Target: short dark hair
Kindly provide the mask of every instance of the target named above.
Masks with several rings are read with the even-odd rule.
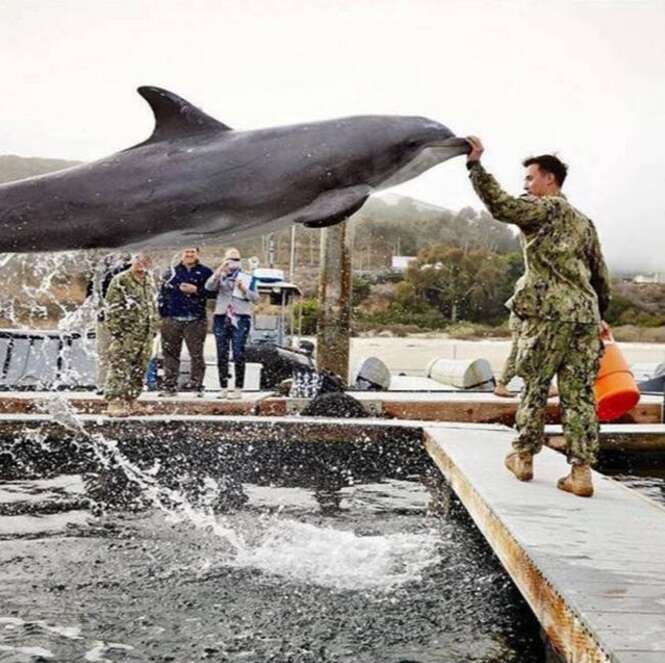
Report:
[[[525,168],[531,165],[537,165],[539,169],[545,172],[550,173],[554,176],[559,187],[562,186],[566,178],[568,170],[568,166],[560,160],[557,156],[549,154],[544,154],[544,155],[529,157],[524,160],[522,164]]]

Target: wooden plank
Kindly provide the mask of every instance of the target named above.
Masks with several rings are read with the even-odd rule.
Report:
[[[665,424],[603,424],[600,428],[600,449],[607,451],[619,450],[632,452],[653,451],[665,451]],[[562,450],[566,447],[561,425],[547,425],[544,432],[548,438],[548,446],[558,450]]]
[[[365,404],[370,414],[398,419],[429,421],[502,424],[512,426],[519,401],[515,398],[502,399],[485,392],[348,392]],[[145,392],[137,402],[142,413],[151,414],[246,415],[254,413],[269,416],[277,416],[300,412],[307,404],[308,400],[277,397],[271,392],[244,392],[241,401],[218,400],[215,392],[208,392],[201,398],[184,393],[172,398],[159,398],[152,392]],[[30,413],[42,411],[54,394],[46,392],[0,392],[0,413]],[[624,423],[654,424],[662,422],[662,398],[655,396],[643,396],[640,404],[620,421]],[[57,396],[66,399],[78,413],[102,413],[106,406],[103,398],[89,392],[57,392]],[[546,419],[549,424],[557,424],[561,418],[556,400],[548,402]]]
[[[383,401],[383,410],[386,416],[402,419],[415,419],[423,421],[445,421],[491,423],[498,423],[511,426],[514,422],[517,403],[503,400],[486,401],[468,397],[464,400],[438,399],[416,400],[408,401],[387,399]],[[556,421],[556,407],[549,405],[547,411],[547,421]]]
[[[471,393],[462,391],[444,392],[348,392],[366,406],[372,414],[401,419],[428,421],[513,425],[519,400],[515,398],[503,399],[486,392]],[[662,419],[662,398],[651,396],[643,396],[639,405],[628,413],[621,421],[636,424],[649,423],[660,423]],[[270,397],[263,400],[259,405],[257,414],[283,415],[300,411],[308,402],[302,399],[286,399],[278,397]],[[548,423],[554,424],[560,422],[560,413],[557,399],[552,399],[547,406],[546,419]]]
[[[137,414],[154,415],[185,414],[192,415],[247,415],[254,414],[258,402],[272,394],[272,392],[243,392],[241,400],[218,399],[217,392],[208,393],[202,398],[183,392],[176,397],[160,398],[153,392],[144,392],[136,402]],[[66,392],[9,392],[0,394],[0,414],[30,414],[48,411],[49,405],[62,398],[79,414],[102,414],[108,405],[103,397],[89,392]]]
[[[509,449],[513,434],[482,431],[468,431],[426,427],[426,449],[445,475],[536,615],[555,648],[567,661],[584,662],[606,661],[623,662],[665,660],[665,556],[654,551],[665,551],[665,509],[614,481],[594,473],[596,495],[591,499],[578,498],[556,489],[556,479],[568,472],[565,458],[547,448],[535,459],[535,480],[528,483],[518,482],[503,466],[503,458]],[[621,601],[604,601],[605,596],[617,596]]]
[[[492,423],[498,423],[509,426],[514,425],[515,415],[519,402],[517,398],[504,399],[496,397],[492,394],[482,393],[469,394],[464,392],[452,392],[444,394],[431,393],[414,398],[412,393],[409,398],[404,397],[396,398],[392,393],[371,395],[374,399],[381,398],[383,405],[383,411],[386,416],[405,419],[417,419],[425,421],[446,421]],[[655,396],[642,396],[640,403],[617,422],[626,424],[659,423],[663,422],[662,405],[662,398]],[[560,412],[557,399],[548,401],[546,412],[546,423],[551,424],[560,423]]]

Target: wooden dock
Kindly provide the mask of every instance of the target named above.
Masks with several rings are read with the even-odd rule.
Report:
[[[605,451],[622,451],[627,452],[660,451],[665,450],[665,424],[652,424],[644,423],[635,425],[627,424],[602,424],[600,428],[600,441],[601,449]],[[562,427],[558,425],[547,425],[544,432],[548,438],[548,446],[558,450],[565,448],[565,441],[563,437]]]
[[[503,468],[503,459],[510,447],[512,432],[453,429],[425,428],[426,447],[529,604],[554,647],[567,662],[662,663],[665,659],[665,508],[610,479],[594,473],[596,495],[590,499],[579,498],[559,491],[555,486],[557,479],[567,473],[567,464],[560,454],[546,448],[535,460],[535,479],[529,483],[519,482]]]
[[[362,403],[372,416],[425,421],[441,421],[475,423],[496,423],[512,426],[519,401],[517,398],[499,398],[488,392],[441,391],[423,392],[348,392]],[[249,391],[243,393],[243,399],[236,401],[219,399],[216,392],[210,391],[201,398],[185,393],[169,398],[158,398],[154,392],[144,392],[137,402],[140,413],[162,415],[178,414],[195,415],[244,415],[283,416],[297,414],[308,404],[308,400],[276,396],[273,392]],[[77,412],[88,414],[102,413],[106,406],[103,398],[90,392],[25,392],[0,392],[0,414],[37,413],[47,410],[54,399],[65,399]],[[659,424],[663,422],[663,397],[643,395],[640,403],[616,424]],[[557,399],[548,402],[547,422],[551,424],[561,423]]]

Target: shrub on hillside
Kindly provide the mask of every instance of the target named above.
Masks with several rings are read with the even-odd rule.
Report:
[[[302,312],[302,334],[307,335],[315,335],[317,332],[318,306],[318,300],[313,298],[302,300],[294,305],[294,317],[297,324],[300,315]]]

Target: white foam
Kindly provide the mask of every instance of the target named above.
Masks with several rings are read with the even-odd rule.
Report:
[[[317,526],[292,520],[283,520],[275,518],[270,523],[256,545],[239,551],[231,566],[253,568],[301,582],[339,589],[365,590],[370,589],[389,590],[406,583],[420,579],[422,571],[440,560],[437,548],[438,538],[433,532],[417,534],[396,534],[385,536],[358,536],[353,532]]]
[[[40,626],[46,630],[66,638],[75,640],[82,639],[81,635],[81,631],[80,627],[53,626],[49,626],[42,622],[39,622]]]
[[[18,618],[0,617],[0,625],[4,625],[8,629],[14,628],[21,625],[25,623],[24,621]]]
[[[54,658],[54,654],[49,650],[39,647],[13,647],[5,645],[0,645],[0,651],[13,652],[30,656],[35,656],[48,659]]]
[[[4,625],[6,629],[13,629],[22,626],[36,626],[48,632],[54,633],[63,637],[70,639],[82,639],[80,635],[81,631],[80,627],[76,626],[49,625],[44,620],[32,621],[28,621],[18,618],[4,617],[0,617],[0,626]]]
[[[132,646],[126,645],[119,643],[96,641],[92,649],[91,649],[84,654],[84,660],[94,662],[108,662],[112,660],[104,657],[103,654],[121,651],[130,651],[134,649]]]

